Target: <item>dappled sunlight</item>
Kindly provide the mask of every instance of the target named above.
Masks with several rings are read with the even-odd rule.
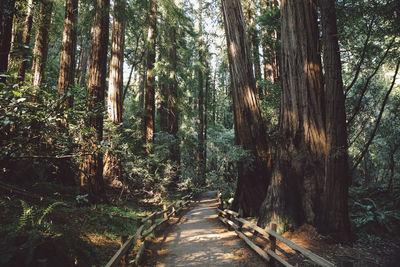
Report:
[[[223,224],[218,221],[216,210],[218,203],[216,198],[207,198],[199,201],[197,205],[185,215],[183,222],[175,226],[173,230],[165,237],[158,241],[157,246],[161,248],[154,252],[153,256],[157,256],[156,262],[150,263],[145,266],[265,266],[265,263],[260,260],[244,243],[241,239],[239,239],[234,231],[228,231]],[[209,194],[208,197],[214,197],[215,194]]]

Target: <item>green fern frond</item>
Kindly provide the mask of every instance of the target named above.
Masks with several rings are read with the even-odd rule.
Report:
[[[38,221],[38,225],[39,225],[43,222],[42,221],[46,215],[54,210],[56,206],[63,205],[67,205],[63,202],[57,202],[53,203],[46,208],[43,212],[41,216]]]

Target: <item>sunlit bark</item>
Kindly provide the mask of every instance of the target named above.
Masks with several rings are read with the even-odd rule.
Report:
[[[32,74],[33,74],[32,80],[33,82],[33,86],[37,88],[42,84],[45,74],[45,70],[47,59],[48,51],[49,33],[49,29],[50,25],[53,6],[53,1],[42,0],[40,3],[38,18],[39,27],[36,34],[35,39],[33,54]]]
[[[318,217],[321,213],[321,206],[320,197],[321,191],[320,184],[323,180],[325,172],[324,168],[326,152],[326,137],[325,132],[323,87],[319,46],[319,33],[317,21],[317,7],[313,1],[303,0],[283,0],[281,4],[281,10],[282,24],[281,28],[282,40],[282,89],[279,134],[281,138],[278,144],[272,179],[268,188],[268,192],[261,209],[259,224],[263,226],[272,221],[278,224],[280,230],[284,230],[288,225],[300,225],[304,223],[316,225]]]
[[[88,102],[87,106],[88,116],[86,123],[89,132],[85,138],[85,150],[91,154],[85,157],[81,167],[81,187],[84,192],[87,189],[89,196],[89,200],[93,203],[107,202],[105,191],[103,177],[103,154],[98,146],[101,142],[103,138],[103,121],[104,95],[106,87],[106,76],[109,22],[109,0],[97,0],[94,11],[96,11],[92,30],[92,43],[91,58],[89,66],[88,91]]]
[[[239,0],[222,0],[224,18],[231,78],[231,87],[233,99],[234,112],[235,142],[243,148],[251,152],[254,158],[252,163],[247,167],[241,162],[238,163],[238,178],[237,187],[234,199],[233,208],[242,212],[244,216],[255,216],[259,213],[259,208],[265,196],[269,181],[269,177],[271,169],[271,161],[270,154],[263,122],[260,111],[258,96],[256,93],[256,86],[250,58],[251,52],[247,39],[243,15],[241,5]]]
[[[156,49],[155,45],[157,32],[156,30],[157,22],[157,5],[156,0],[150,0],[149,27],[148,31],[147,48],[147,72],[145,88],[145,131],[146,151],[149,155],[152,151],[151,146],[154,140],[154,134],[155,126],[154,122],[155,118],[155,76],[153,75],[154,63],[155,63]]]

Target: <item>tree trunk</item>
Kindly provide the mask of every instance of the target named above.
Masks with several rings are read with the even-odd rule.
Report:
[[[29,57],[30,51],[29,47],[30,43],[31,33],[33,18],[33,11],[34,7],[33,0],[28,0],[27,14],[25,19],[24,26],[22,44],[22,54],[19,58],[18,77],[17,81],[18,80],[19,82],[23,82],[25,78],[26,69],[28,68],[29,62],[26,57]]]
[[[114,6],[114,15],[112,31],[112,42],[109,77],[108,98],[108,117],[114,124],[118,124],[122,123],[123,95],[123,71],[124,57],[125,35],[125,12],[126,4],[125,0],[116,0]],[[122,162],[119,154],[111,151],[107,151],[104,162],[103,176],[110,182],[121,179],[122,169]],[[116,143],[110,140],[112,150],[113,149],[119,149]]]
[[[48,52],[49,33],[49,29],[50,25],[53,6],[53,1],[43,0],[40,3],[40,7],[39,11],[38,18],[39,27],[35,37],[35,41],[33,53],[32,74],[33,72],[33,86],[36,88],[40,87],[42,83],[44,78]]]
[[[60,62],[60,69],[58,83],[58,94],[61,100],[59,105],[62,111],[67,108],[72,107],[73,103],[73,96],[68,97],[67,94],[70,87],[74,84],[75,62],[75,58],[77,43],[77,28],[78,6],[78,0],[66,0],[65,5],[65,14],[63,36],[62,48]]]
[[[253,0],[250,0],[249,3],[248,11],[248,15],[249,25],[248,30],[250,42],[252,54],[252,60],[254,68],[255,77],[256,83],[256,93],[261,96],[260,85],[259,87],[259,82],[261,79],[261,70],[259,54],[259,44],[258,31],[256,25],[256,13],[255,4]]]
[[[96,203],[107,202],[104,185],[103,176],[103,154],[98,146],[101,142],[103,138],[103,123],[104,97],[106,86],[107,56],[109,29],[109,12],[110,0],[97,0],[94,10],[96,11],[92,30],[92,43],[91,58],[89,66],[88,89],[88,101],[87,105],[88,117],[86,123],[89,133],[85,136],[86,146],[85,148],[87,153],[91,153],[91,155],[85,157],[82,165],[81,188],[88,187],[89,202]]]
[[[336,14],[334,0],[320,0],[323,40],[323,49],[325,77],[324,78],[325,83],[326,103],[326,135],[327,155],[325,161],[325,179],[323,183],[322,209],[321,220],[319,223],[322,232],[332,234],[337,239],[341,241],[346,241],[350,240],[350,224],[348,214],[348,188],[351,177],[348,164],[347,145],[346,117],[345,110],[345,101],[341,71],[341,66],[336,19]]]
[[[253,162],[247,165],[242,162],[238,162],[238,178],[233,207],[236,210],[242,211],[244,216],[257,216],[262,202],[265,197],[271,170],[271,161],[269,148],[259,106],[258,96],[256,93],[256,86],[252,68],[250,49],[247,39],[243,15],[241,5],[239,0],[222,0],[224,18],[231,78],[231,88],[233,99],[235,134],[235,142],[243,148],[251,152],[254,158]]]
[[[198,40],[199,48],[199,54],[198,77],[198,130],[197,128],[198,134],[198,141],[197,158],[196,177],[198,185],[205,185],[204,168],[204,115],[203,82],[203,51],[202,28],[203,27],[202,22],[202,0],[199,0],[199,34]]]
[[[155,77],[153,74],[156,52],[156,45],[155,40],[156,42],[157,28],[156,30],[157,22],[157,5],[156,0],[150,0],[149,24],[147,44],[147,71],[145,87],[145,134],[146,150],[147,154],[151,154],[152,150],[151,146],[154,140],[154,134],[155,104]]]
[[[263,203],[258,224],[264,226],[273,220],[278,226],[280,231],[284,231],[289,224],[294,226],[306,223],[316,225],[317,218],[321,213],[321,205],[320,198],[321,192],[320,185],[324,178],[324,167],[326,152],[326,141],[324,119],[324,104],[320,54],[319,49],[319,33],[317,21],[317,8],[314,1],[304,0],[282,0],[281,5],[281,11],[282,23],[281,27],[282,39],[282,89],[279,134],[282,138],[278,145],[272,178],[267,195]]]
[[[175,142],[171,148],[171,160],[173,161],[174,167],[170,187],[175,190],[179,181],[180,173],[180,153],[178,136],[177,136],[179,125],[179,121],[178,98],[177,65],[177,50],[176,29],[176,25],[172,25],[169,34],[169,39],[170,43],[169,48],[169,60],[171,68],[169,74],[170,74],[169,81],[168,109],[168,133],[174,136]]]
[[[8,58],[11,46],[12,29],[13,15],[15,11],[14,5],[16,0],[11,0],[9,1],[5,1],[0,4],[0,74],[7,72],[8,68]],[[0,82],[5,84],[6,79],[5,77],[0,77]]]
[[[86,82],[86,76],[88,67],[88,63],[90,54],[90,44],[84,40],[83,39],[81,49],[80,47],[79,63],[76,70],[77,82],[83,88]]]

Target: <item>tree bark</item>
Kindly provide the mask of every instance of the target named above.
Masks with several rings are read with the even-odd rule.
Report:
[[[87,187],[90,202],[95,203],[107,202],[104,185],[103,176],[103,154],[98,146],[101,142],[103,138],[103,117],[102,113],[104,109],[104,97],[106,85],[107,51],[108,47],[109,27],[109,12],[110,0],[96,0],[95,7],[95,14],[92,32],[92,41],[91,58],[89,66],[88,89],[88,101],[87,105],[88,117],[86,123],[89,133],[85,136],[86,146],[85,148],[88,153],[93,153],[85,158],[82,164],[81,187],[84,191]]]
[[[317,8],[314,1],[304,0],[282,0],[281,5],[281,13],[282,23],[281,27],[282,41],[282,89],[279,134],[281,138],[277,150],[271,182],[267,195],[263,203],[258,224],[264,226],[273,220],[278,226],[280,231],[284,231],[287,226],[291,225],[295,226],[305,223],[316,225],[317,217],[321,212],[320,194],[322,193],[319,185],[324,179],[324,167],[326,152],[326,141],[324,116],[325,112],[324,107],[321,61],[319,49],[319,33],[317,21]]]
[[[157,23],[157,14],[156,16],[157,9],[157,5],[156,0],[150,0],[149,24],[147,44],[147,71],[145,87],[145,134],[146,150],[147,154],[151,154],[152,150],[151,146],[154,140],[154,133],[155,127],[154,123],[155,117],[155,77],[153,74],[156,52],[156,47]]]
[[[26,16],[24,24],[24,26],[22,44],[22,55],[19,57],[18,78],[17,80],[20,82],[23,82],[25,78],[26,69],[28,68],[28,62],[27,58],[29,55],[30,50],[29,47],[30,42],[32,25],[33,21],[33,11],[34,7],[33,0],[28,0],[28,4]]]
[[[205,180],[204,173],[205,175],[204,164],[204,116],[203,81],[203,47],[202,26],[203,28],[202,21],[202,0],[199,0],[199,35],[198,39],[199,49],[199,53],[198,76],[198,123],[197,121],[198,140],[197,157],[196,176],[198,185],[205,185]]]
[[[242,211],[244,216],[257,216],[262,202],[265,197],[271,171],[271,160],[269,148],[259,106],[258,96],[256,93],[256,86],[250,58],[251,54],[247,39],[243,15],[241,5],[239,0],[222,0],[226,36],[227,40],[228,55],[231,77],[231,89],[233,98],[235,137],[236,144],[251,152],[254,158],[253,162],[247,166],[240,162],[238,164],[238,178],[233,207],[235,210]]]
[[[64,112],[65,109],[73,106],[73,96],[68,97],[67,94],[70,87],[74,84],[75,62],[75,58],[77,43],[77,29],[78,7],[78,0],[65,0],[65,14],[63,34],[63,38],[61,55],[60,62],[60,69],[58,83],[58,93],[60,100],[60,109]]]
[[[79,58],[79,62],[76,70],[77,82],[83,88],[86,82],[86,77],[90,53],[90,44],[84,40],[81,43],[80,53]]]
[[[125,12],[126,4],[125,0],[116,0],[114,6],[114,15],[112,31],[112,42],[110,66],[109,76],[108,99],[108,117],[112,122],[114,124],[118,124],[122,123],[123,99],[123,70],[124,58],[125,36]],[[118,152],[107,151],[104,162],[103,176],[110,182],[121,179],[122,171],[122,162]],[[119,148],[116,143],[110,140],[111,148],[115,150]]]
[[[9,1],[5,1],[0,4],[0,74],[4,74],[8,69],[8,58],[11,46],[13,14],[15,13],[15,9],[14,5],[16,0],[11,0]],[[0,82],[5,84],[6,79],[5,77],[0,77]]]
[[[319,229],[324,233],[328,233],[335,237],[338,241],[346,241],[350,240],[350,223],[348,215],[348,188],[351,177],[348,164],[346,120],[345,107],[345,99],[343,86],[341,64],[338,40],[338,36],[336,20],[335,0],[320,0],[322,27],[323,55],[325,75],[324,78],[325,84],[326,140],[327,152],[325,162],[325,178],[323,182],[321,218],[319,225]]]
[[[35,41],[34,45],[33,56],[32,70],[33,76],[32,78],[33,82],[33,86],[36,88],[40,87],[43,81],[45,74],[45,70],[47,59],[48,51],[49,33],[49,29],[50,25],[53,6],[53,1],[43,0],[40,3],[38,18],[39,27],[35,37]]]

